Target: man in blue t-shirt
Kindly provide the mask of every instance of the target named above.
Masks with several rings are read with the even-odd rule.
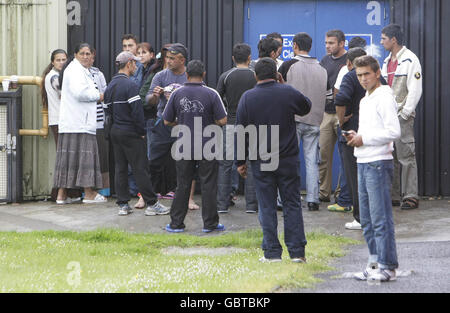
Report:
[[[202,190],[202,216],[204,225],[203,232],[208,233],[216,230],[221,232],[225,229],[224,225],[219,224],[219,216],[217,210],[217,190],[218,160],[205,155],[207,146],[212,142],[214,147],[220,147],[222,143],[222,138],[218,138],[223,133],[219,127],[214,138],[208,137],[204,128],[213,125],[224,126],[227,122],[227,113],[219,94],[213,89],[206,86],[203,81],[206,74],[204,64],[198,60],[192,60],[187,67],[188,82],[183,86],[172,93],[163,113],[164,123],[169,126],[178,126],[183,135],[179,139],[183,142],[180,148],[175,142],[176,149],[171,149],[178,155],[173,157],[177,159],[176,163],[177,175],[177,192],[171,208],[171,223],[166,226],[166,232],[183,232],[185,227],[184,222],[188,209],[191,186],[197,164]],[[212,155],[217,151],[211,148]]]
[[[276,62],[269,58],[263,58],[254,66],[258,83],[256,87],[244,93],[239,103],[238,108],[236,125],[246,128],[256,126],[256,138],[246,140],[246,152],[250,146],[261,154],[264,149],[271,148],[268,152],[272,158],[278,158],[278,167],[274,169],[267,169],[267,163],[263,155],[258,155],[256,159],[249,153],[259,207],[259,217],[263,232],[263,241],[262,248],[265,256],[259,261],[266,262],[281,262],[282,248],[278,239],[277,223],[277,189],[279,189],[283,203],[285,234],[285,240],[289,254],[293,262],[304,263],[306,241],[299,193],[300,187],[299,166],[299,148],[296,130],[295,115],[303,116],[309,113],[311,108],[311,101],[293,87],[278,83]],[[238,172],[244,177],[248,174],[245,158],[237,159]],[[277,135],[276,131],[278,127],[278,138],[270,138]],[[267,138],[268,142],[264,143],[263,137]],[[271,146],[275,141],[275,147]]]
[[[162,114],[169,98],[172,92],[187,82],[186,69],[185,65],[188,57],[188,53],[186,47],[179,43],[174,43],[168,49],[166,58],[168,68],[157,73],[154,77],[148,93],[146,97],[146,101],[150,108],[157,108],[157,119],[152,130],[152,137],[150,143],[150,168],[152,179],[156,192],[161,193],[162,197],[166,199],[173,199],[176,183],[175,163],[171,156],[171,147],[174,141],[171,137],[172,128],[165,125],[162,119]]]

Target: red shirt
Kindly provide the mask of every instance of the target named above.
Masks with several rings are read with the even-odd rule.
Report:
[[[391,88],[392,86],[395,75],[396,70],[398,65],[398,60],[397,60],[394,62],[392,62],[392,59],[391,59],[388,64],[387,73],[388,71],[388,84]]]

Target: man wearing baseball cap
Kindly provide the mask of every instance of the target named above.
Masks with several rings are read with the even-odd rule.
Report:
[[[146,98],[147,105],[151,107],[157,107],[157,116],[150,146],[150,167],[152,179],[155,185],[155,189],[159,191],[163,197],[169,199],[173,197],[176,186],[176,175],[175,171],[170,177],[164,177],[164,167],[171,167],[175,168],[175,162],[171,155],[171,149],[175,139],[171,137],[171,133],[172,127],[164,125],[162,118],[163,113],[167,103],[173,91],[187,82],[186,67],[188,56],[187,48],[182,43],[173,43],[167,49],[166,59],[168,68],[157,73],[154,77],[150,88]],[[190,209],[196,209],[200,208],[195,204],[191,192],[190,202]]]
[[[143,108],[139,94],[139,86],[129,78],[137,71],[136,62],[140,60],[130,52],[124,51],[117,56],[115,64],[118,66],[119,70],[118,74],[114,76],[105,93],[105,113],[111,115],[113,121],[110,134],[110,140],[114,146],[115,172],[115,185],[120,216],[130,215],[133,211],[128,204],[130,200],[130,195],[128,185],[128,165],[129,163],[135,176],[138,188],[148,206],[145,215],[149,216],[169,214],[169,209],[158,202],[157,196],[153,190],[148,167],[145,137],[146,133]]]

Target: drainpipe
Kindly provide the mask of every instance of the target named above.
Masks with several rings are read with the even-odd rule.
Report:
[[[49,135],[48,116],[48,109],[44,108],[42,110],[42,114],[43,128],[36,130],[27,130],[23,129],[19,130],[19,135],[24,136],[40,136],[46,139]],[[18,76],[18,85],[32,85],[41,86],[43,80],[41,77],[33,76]],[[10,76],[0,76],[0,83],[5,79],[10,79]]]

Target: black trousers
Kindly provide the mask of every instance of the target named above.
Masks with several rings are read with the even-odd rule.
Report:
[[[343,164],[344,170],[349,188],[350,194],[352,198],[353,208],[353,215],[356,221],[360,222],[359,205],[358,182],[358,177],[357,160],[354,154],[354,148],[345,144],[341,146],[342,148],[342,153],[344,157],[341,161]]]
[[[198,164],[198,173],[201,185],[202,203],[202,216],[204,227],[204,229],[212,230],[216,228],[219,222],[219,216],[217,210],[217,188],[218,166],[218,160],[208,161],[204,160],[200,161],[190,161],[182,160],[176,162],[177,176],[177,184],[176,195],[172,205],[170,214],[171,218],[170,226],[174,229],[184,229],[185,227],[184,221],[188,211],[189,198],[191,189],[192,182],[195,177],[196,168]]]
[[[144,200],[149,205],[154,205],[157,201],[157,197],[153,190],[149,172],[146,145],[146,140],[136,134],[124,131],[113,127],[111,131],[111,140],[114,147],[115,171],[115,186],[117,198],[117,204],[125,204],[129,202],[131,197],[130,196],[128,182],[128,164],[130,164],[135,177],[138,188]]]

